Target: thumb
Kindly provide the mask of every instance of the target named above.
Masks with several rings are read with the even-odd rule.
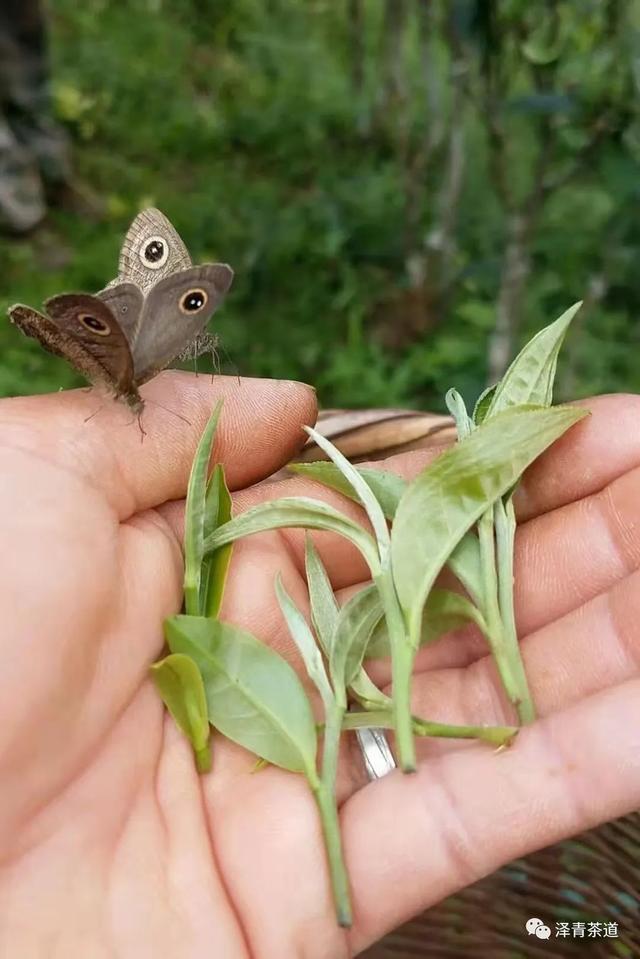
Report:
[[[7,399],[0,402],[0,416],[5,441],[16,448],[28,449],[87,479],[102,491],[122,521],[139,511],[185,496],[194,453],[203,429],[217,401],[224,401],[216,438],[215,459],[223,463],[230,489],[244,488],[271,474],[291,459],[307,438],[301,426],[315,422],[317,408],[314,388],[298,382],[217,376],[212,379],[178,371],[163,372],[143,388],[145,407],[142,422],[144,434],[128,409],[112,399],[102,401],[97,391],[76,390],[48,395]]]

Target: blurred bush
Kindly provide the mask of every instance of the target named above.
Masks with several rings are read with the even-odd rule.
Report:
[[[230,261],[237,273],[232,293],[213,325],[223,339],[223,364],[244,374],[299,378],[315,384],[325,405],[404,405],[441,408],[443,392],[453,384],[471,398],[502,369],[521,341],[582,296],[587,302],[568,343],[559,386],[565,396],[640,387],[637,352],[640,127],[637,110],[640,76],[640,25],[636,5],[614,0],[562,0],[532,4],[519,0],[239,0],[225,5],[209,0],[52,0],[51,13],[56,111],[75,138],[77,176],[105,198],[106,216],[99,224],[61,211],[33,239],[1,243],[0,307],[19,299],[38,307],[46,296],[65,289],[99,290],[115,273],[119,245],[128,222],[141,206],[153,203],[171,216],[195,258]],[[56,389],[76,380],[65,364],[42,353],[7,324],[0,329],[0,394]]]

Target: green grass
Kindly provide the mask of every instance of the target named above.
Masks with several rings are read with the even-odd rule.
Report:
[[[195,260],[221,259],[237,271],[233,289],[213,325],[222,340],[222,367],[242,374],[294,378],[314,383],[325,405],[404,405],[442,408],[442,395],[452,384],[471,397],[484,385],[487,338],[493,324],[502,234],[481,164],[471,163],[459,228],[460,274],[447,316],[424,340],[392,353],[374,335],[389,298],[401,294],[408,282],[402,239],[405,218],[402,158],[387,132],[363,131],[362,119],[374,102],[378,79],[375,50],[376,4],[369,5],[367,74],[363,96],[354,98],[342,14],[334,4],[249,0],[221,6],[208,0],[53,1],[52,20],[56,112],[74,136],[77,177],[105,200],[106,216],[99,224],[55,211],[48,229],[31,240],[3,241],[0,250],[0,310],[18,300],[39,307],[47,295],[70,290],[98,290],[115,274],[119,246],[130,219],[146,204],[158,205],[179,228]],[[582,294],[598,251],[596,230],[565,263],[556,248],[567,249],[569,224],[552,207],[535,240],[535,265],[526,304],[527,332],[548,322]],[[605,326],[616,332],[601,348],[590,326],[580,343],[576,391],[640,386],[633,357],[634,303],[630,295],[633,266],[622,267],[616,300],[604,313]],[[63,361],[49,357],[7,323],[0,327],[0,395],[52,390],[79,382]],[[580,209],[588,212],[594,186]],[[470,128],[470,149],[475,159],[474,132]],[[580,206],[580,198],[571,194],[567,203]],[[423,211],[425,231],[432,210]]]

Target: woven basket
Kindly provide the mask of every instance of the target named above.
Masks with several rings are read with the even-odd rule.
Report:
[[[613,959],[617,957],[640,957],[640,813],[635,813],[516,861],[434,907],[361,954],[362,959],[414,959],[419,956],[437,959],[563,959],[576,955]],[[558,922],[572,923],[617,923],[618,938],[596,938],[556,937],[556,926]],[[551,930],[551,938],[544,941],[526,933],[525,924],[532,917],[540,918]]]

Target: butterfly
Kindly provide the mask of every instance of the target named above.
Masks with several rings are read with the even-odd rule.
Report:
[[[98,294],[73,293],[54,296],[44,304],[45,314],[20,303],[9,308],[9,316],[24,334],[36,338],[47,351],[64,358],[93,384],[101,383],[139,415],[145,406],[137,388],[163,369],[203,334],[208,320],[224,298],[232,282],[233,272],[228,265],[219,263],[194,266],[179,234],[159,210],[149,209],[139,214],[129,228],[120,255],[117,278]]]

